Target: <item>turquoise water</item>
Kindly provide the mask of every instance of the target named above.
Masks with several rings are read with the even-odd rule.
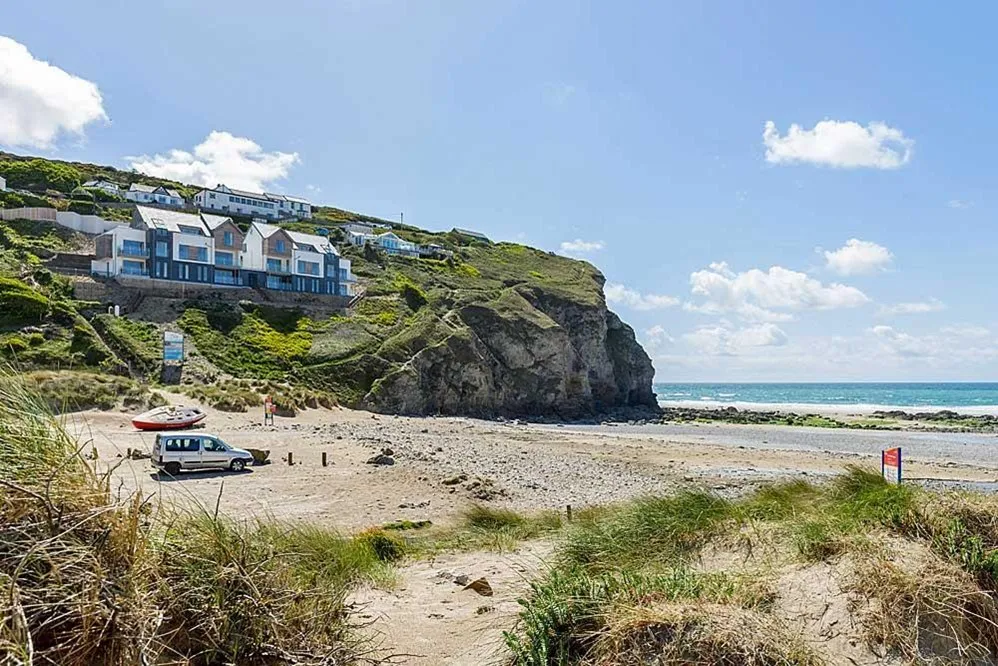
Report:
[[[868,405],[910,407],[998,406],[998,383],[795,383],[707,384],[699,383],[687,384],[655,383],[654,388],[660,403],[681,402],[751,403],[770,404],[855,405]]]

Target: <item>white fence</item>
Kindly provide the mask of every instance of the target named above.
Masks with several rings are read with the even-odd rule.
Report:
[[[35,221],[45,221],[52,222],[79,232],[95,235],[103,233],[120,225],[121,223],[105,220],[97,215],[82,215],[72,211],[57,211],[51,208],[31,207],[33,208],[0,209],[0,220],[6,221],[19,219]]]

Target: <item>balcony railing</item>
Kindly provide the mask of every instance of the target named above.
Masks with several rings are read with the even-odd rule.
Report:
[[[265,269],[267,273],[282,275],[291,275],[291,270],[282,266],[276,266],[268,264]]]
[[[145,247],[137,248],[130,246],[125,246],[123,245],[118,247],[118,254],[122,256],[139,257],[147,257],[147,251]]]
[[[140,269],[136,269],[123,267],[120,271],[120,275],[133,276],[149,276],[149,272],[146,268]]]
[[[217,284],[237,286],[242,285],[242,281],[240,277],[234,277],[222,275],[218,273],[215,273],[214,278],[214,282]]]

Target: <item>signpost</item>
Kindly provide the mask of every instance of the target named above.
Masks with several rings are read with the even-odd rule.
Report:
[[[901,484],[902,480],[902,455],[900,446],[882,451],[882,475],[887,482],[893,484]]]
[[[176,362],[183,363],[184,359],[184,334],[167,331],[163,335],[163,358],[164,362]]]

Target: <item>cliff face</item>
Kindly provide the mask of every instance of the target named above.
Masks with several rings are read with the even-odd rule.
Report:
[[[605,307],[602,297],[593,302],[576,300],[529,285],[505,289],[496,300],[462,306],[449,317],[453,330],[442,342],[420,349],[410,359],[375,383],[365,398],[367,407],[384,412],[418,414],[530,415],[569,418],[602,413],[629,406],[654,406],[656,402],[652,390],[653,371],[650,359],[636,341],[632,329]]]

